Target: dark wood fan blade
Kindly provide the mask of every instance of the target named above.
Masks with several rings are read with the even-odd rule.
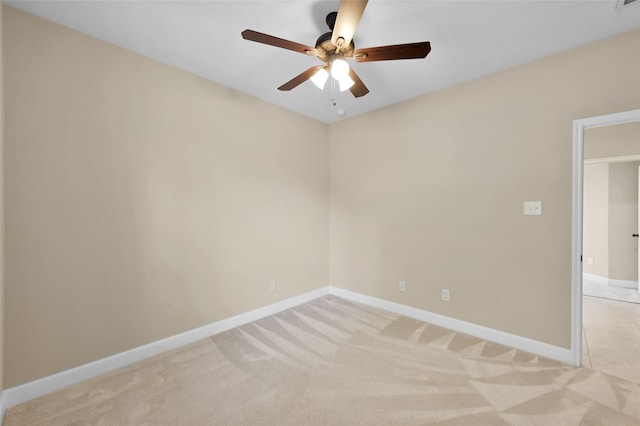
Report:
[[[315,66],[308,69],[295,77],[278,88],[278,90],[287,91],[291,90],[304,82],[314,75],[318,70],[322,68],[321,66]]]
[[[315,52],[315,48],[291,41],[266,34],[247,29],[241,33],[244,39],[290,50],[301,53],[311,53]]]
[[[368,1],[366,0],[342,0],[339,7],[332,35],[332,43],[336,46],[338,46],[338,38],[344,38],[343,46],[347,47],[351,42],[357,27]]]
[[[361,97],[369,93],[369,90],[364,84],[359,77],[351,67],[349,73],[350,78],[355,82],[353,86],[349,89],[353,95],[357,98]]]
[[[430,42],[417,42],[419,43],[414,43],[359,49],[354,52],[354,56],[357,62],[385,61],[386,60],[413,59],[424,58],[431,50]]]

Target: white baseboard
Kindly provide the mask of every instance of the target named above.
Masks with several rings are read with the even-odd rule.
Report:
[[[389,311],[412,318],[483,339],[525,351],[569,364],[575,365],[572,350],[512,334],[452,318],[396,303],[335,287],[330,287],[329,292],[333,295]]]
[[[126,366],[234,328],[300,305],[329,294],[403,315],[453,330],[570,364],[572,363],[571,350],[448,317],[336,287],[325,287],[260,308],[142,346],[5,390],[0,397],[0,425],[4,414],[5,409]]]
[[[609,279],[608,278],[597,275],[585,273],[583,273],[583,280],[588,280],[599,284],[608,285],[609,281]]]
[[[319,289],[241,314],[194,329],[117,354],[14,387],[4,390],[2,401],[2,409],[9,408],[13,406],[98,376],[162,353],[169,351],[234,328],[300,305],[329,294],[329,287],[324,287]]]
[[[632,289],[638,289],[638,281],[624,280],[613,279],[609,279],[609,285],[618,287],[622,287]]]
[[[613,286],[634,289],[639,289],[639,281],[626,280],[612,279],[605,277],[600,276],[586,273],[583,273],[583,278],[596,283],[600,284]]]

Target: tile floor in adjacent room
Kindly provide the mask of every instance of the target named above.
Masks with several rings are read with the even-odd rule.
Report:
[[[640,304],[640,293],[637,288],[630,288],[611,285],[589,279],[586,277],[583,278],[583,295],[587,296],[591,296]]]
[[[608,374],[638,383],[640,383],[640,304],[619,301],[589,296],[583,296],[583,349],[582,358],[583,366]]]

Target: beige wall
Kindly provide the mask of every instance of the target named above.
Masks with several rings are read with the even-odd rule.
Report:
[[[585,164],[584,168],[583,203],[583,272],[604,277],[609,277],[609,164],[605,163]],[[588,265],[591,258],[593,265]]]
[[[612,279],[630,281],[638,281],[638,239],[631,236],[638,231],[638,169],[640,162],[611,163],[609,167],[609,272],[608,278]]]
[[[331,284],[563,347],[570,347],[572,123],[575,119],[640,108],[640,31],[634,31],[421,97],[339,123],[330,129],[330,271]],[[523,200],[543,200],[544,216],[523,216]],[[440,288],[451,288],[451,303],[440,302]],[[407,292],[398,292],[398,280],[406,280]]]
[[[327,285],[328,281],[328,126],[111,45],[7,7],[3,19],[5,32],[6,168],[6,286],[5,387],[10,387]],[[277,279],[277,292],[268,293],[268,280]]]
[[[586,129],[584,136],[584,159],[592,159],[636,155],[640,155],[640,122],[629,123]],[[637,87],[640,83],[636,83]]]

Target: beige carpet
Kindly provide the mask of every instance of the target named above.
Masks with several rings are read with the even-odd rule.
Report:
[[[426,424],[449,425],[640,425],[640,385],[583,368],[576,368],[408,318],[350,302],[328,295],[307,304],[203,340],[189,346],[9,409],[4,425],[383,425]]]

